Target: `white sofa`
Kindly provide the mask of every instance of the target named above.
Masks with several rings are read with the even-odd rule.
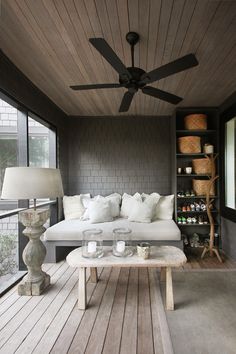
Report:
[[[112,244],[112,230],[119,227],[131,228],[132,232],[132,238],[134,245],[141,241],[148,241],[152,244],[161,245],[173,245],[182,249],[183,245],[179,228],[173,220],[158,220],[148,223],[132,222],[125,218],[119,217],[110,222],[96,223],[91,224],[89,220],[83,221],[78,219],[70,220],[64,220],[48,228],[44,235],[44,243],[47,249],[47,256],[45,260],[47,262],[56,262],[64,258],[69,251],[73,248],[81,245],[82,237],[82,231],[91,228],[100,228],[103,232],[103,236],[104,244]]]

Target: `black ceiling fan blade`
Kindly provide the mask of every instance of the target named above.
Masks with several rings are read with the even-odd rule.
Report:
[[[177,73],[188,69],[198,65],[198,62],[194,54],[189,54],[169,63],[151,71],[142,75],[141,78],[141,82],[146,83],[151,83]]]
[[[142,89],[142,91],[143,93],[154,97],[159,99],[163,100],[172,104],[178,104],[181,100],[182,102],[182,98],[172,94],[165,91],[160,90],[156,88],[149,86],[147,86]]]
[[[113,83],[110,83],[106,84],[94,84],[82,85],[78,85],[70,86],[71,89],[76,90],[84,90],[97,89],[114,88],[124,87],[124,85],[120,84]]]
[[[122,99],[121,106],[120,104],[119,112],[126,112],[128,111],[132,101],[133,97],[135,93],[136,92],[133,92],[127,91],[124,95]]]
[[[129,72],[125,66],[113,50],[109,45],[104,38],[90,38],[89,41],[109,63],[120,75],[122,75],[126,74],[127,78],[131,78],[131,76]]]

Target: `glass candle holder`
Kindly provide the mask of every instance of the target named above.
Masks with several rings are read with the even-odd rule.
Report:
[[[131,230],[127,228],[118,228],[113,230],[113,253],[115,256],[122,257],[132,256],[134,251],[133,250],[132,243]]]
[[[103,240],[101,234],[102,236],[102,230],[98,229],[88,229],[83,231],[82,250],[82,256],[86,258],[101,258],[103,255]]]

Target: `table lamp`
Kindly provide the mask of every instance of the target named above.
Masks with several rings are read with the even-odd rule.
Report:
[[[44,225],[51,214],[49,209],[36,209],[36,198],[55,198],[63,196],[63,190],[60,171],[59,169],[51,168],[21,167],[9,167],[11,168],[6,168],[3,182],[1,199],[34,199],[34,208],[25,210],[19,213],[19,221],[26,227],[22,233],[30,239],[23,252],[23,260],[27,267],[28,273],[19,284],[18,289],[18,295],[40,295],[43,291],[50,283],[50,276],[42,270],[42,266],[46,253],[46,249],[40,238],[45,229]]]

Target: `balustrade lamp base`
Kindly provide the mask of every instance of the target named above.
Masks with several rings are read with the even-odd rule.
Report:
[[[42,266],[46,253],[46,249],[41,240],[40,241],[40,237],[45,230],[44,225],[49,217],[50,213],[48,209],[47,210],[39,209],[37,210],[31,209],[19,212],[19,219],[22,224],[26,227],[23,232],[29,239],[29,241],[25,248],[23,252],[23,260],[27,267],[28,273],[23,279],[20,283],[18,287],[18,294],[21,295],[31,296],[32,295],[39,295],[49,286],[50,282],[50,276],[42,270]]]

